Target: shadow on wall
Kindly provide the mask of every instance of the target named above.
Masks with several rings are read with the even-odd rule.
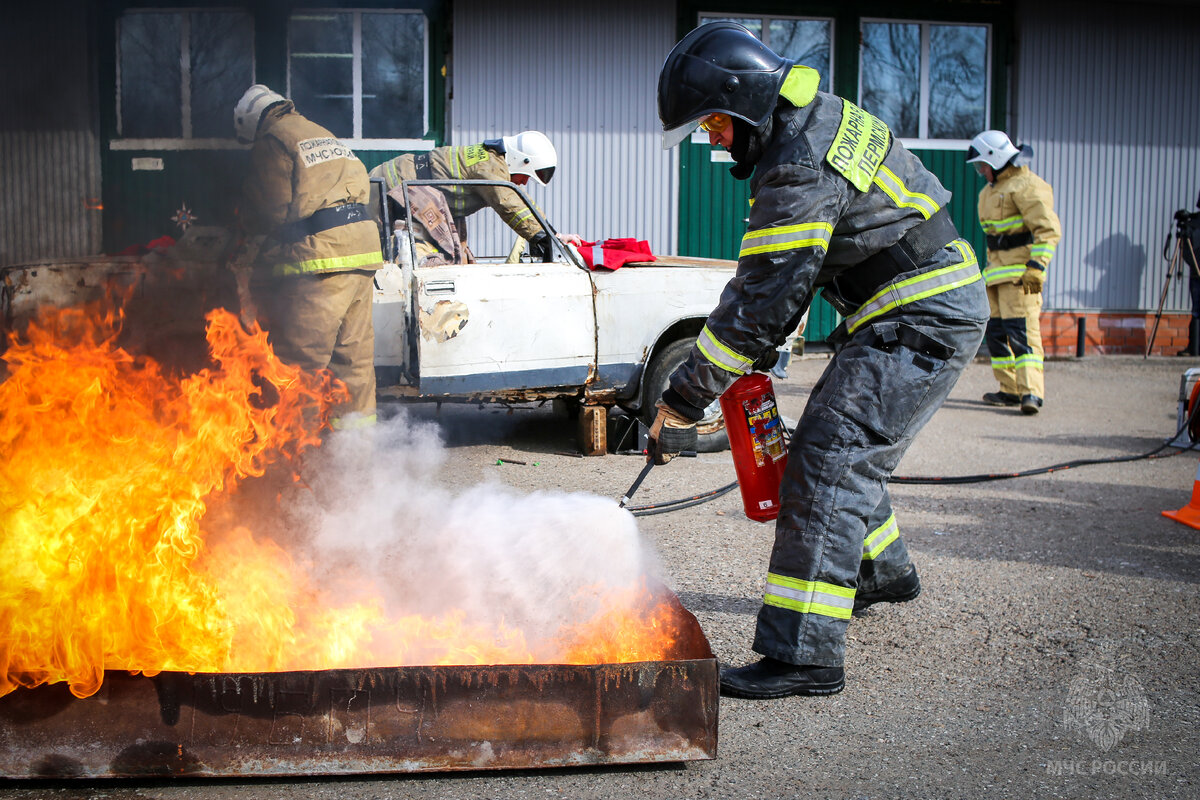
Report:
[[[1140,306],[1140,292],[1143,274],[1147,267],[1145,246],[1135,245],[1126,234],[1113,234],[1096,245],[1084,258],[1084,263],[1099,275],[1092,288],[1073,287],[1066,290],[1066,294],[1074,299],[1076,306],[1087,308],[1130,308]]]

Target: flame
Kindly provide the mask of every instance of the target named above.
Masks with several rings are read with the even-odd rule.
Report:
[[[642,585],[614,590],[588,589],[563,613],[563,629],[546,641],[530,642],[519,627],[473,625],[461,609],[434,618],[388,611],[380,594],[316,584],[313,570],[269,538],[241,526],[217,531],[205,526],[209,504],[234,492],[240,482],[293,462],[308,448],[318,447],[332,407],[346,399],[345,387],[326,372],[308,373],[277,360],[258,326],[248,331],[227,310],[209,312],[206,331],[212,365],[192,375],[177,378],[151,359],[120,348],[121,312],[110,302],[42,311],[22,336],[11,335],[5,353],[9,376],[0,384],[0,696],[20,687],[63,681],[81,698],[97,692],[108,668],[154,675],[159,671],[248,672],[412,665],[558,663],[604,663],[664,659],[679,636],[677,610]]]

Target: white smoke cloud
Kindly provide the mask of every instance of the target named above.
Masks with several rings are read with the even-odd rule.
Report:
[[[390,617],[411,614],[434,617],[452,608],[465,610],[467,623],[520,629],[532,645],[578,619],[563,620],[565,612],[583,617],[601,611],[607,592],[636,587],[642,576],[657,573],[657,560],[641,540],[634,517],[611,498],[581,492],[541,491],[525,494],[494,481],[466,486],[456,478],[435,424],[414,422],[404,413],[369,430],[333,434],[320,449],[305,454],[302,483],[282,490],[272,535],[300,562],[309,562],[317,585],[339,587],[342,598],[357,591],[382,594]]]

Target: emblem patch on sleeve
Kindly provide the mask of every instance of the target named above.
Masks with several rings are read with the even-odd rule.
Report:
[[[888,151],[891,133],[885,123],[852,103],[844,100],[842,121],[825,159],[860,191],[866,192]]]

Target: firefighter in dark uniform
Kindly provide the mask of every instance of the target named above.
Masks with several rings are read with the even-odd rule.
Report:
[[[737,269],[684,364],[671,376],[651,432],[650,455],[660,464],[690,445],[703,410],[739,376],[775,364],[777,348],[796,327],[818,287],[845,318],[831,337],[836,353],[815,387],[792,437],[765,592],[752,648],[764,658],[747,666],[722,671],[721,693],[753,699],[836,693],[843,687],[844,640],[851,613],[878,602],[902,602],[917,597],[921,585],[902,540],[887,488],[888,479],[920,428],[933,416],[979,348],[989,311],[976,255],[957,232],[944,209],[951,195],[892,134],[883,122],[846,100],[817,90],[819,74],[775,54],[739,24],[722,22],[701,26],[682,39],[668,56],[660,74],[658,100],[666,147],[683,139],[699,124],[733,155],[735,178],[751,180],[751,210]]]
[[[284,361],[310,370],[328,369],[347,386],[351,399],[332,411],[334,428],[362,427],[375,424],[376,410],[372,308],[374,272],[383,265],[378,227],[368,213],[369,185],[366,169],[352,151],[325,129],[296,112],[291,101],[259,84],[247,89],[234,110],[235,132],[240,142],[251,144],[250,172],[244,186],[246,224],[250,232],[260,236],[256,265],[261,273],[254,289],[274,351]]]

